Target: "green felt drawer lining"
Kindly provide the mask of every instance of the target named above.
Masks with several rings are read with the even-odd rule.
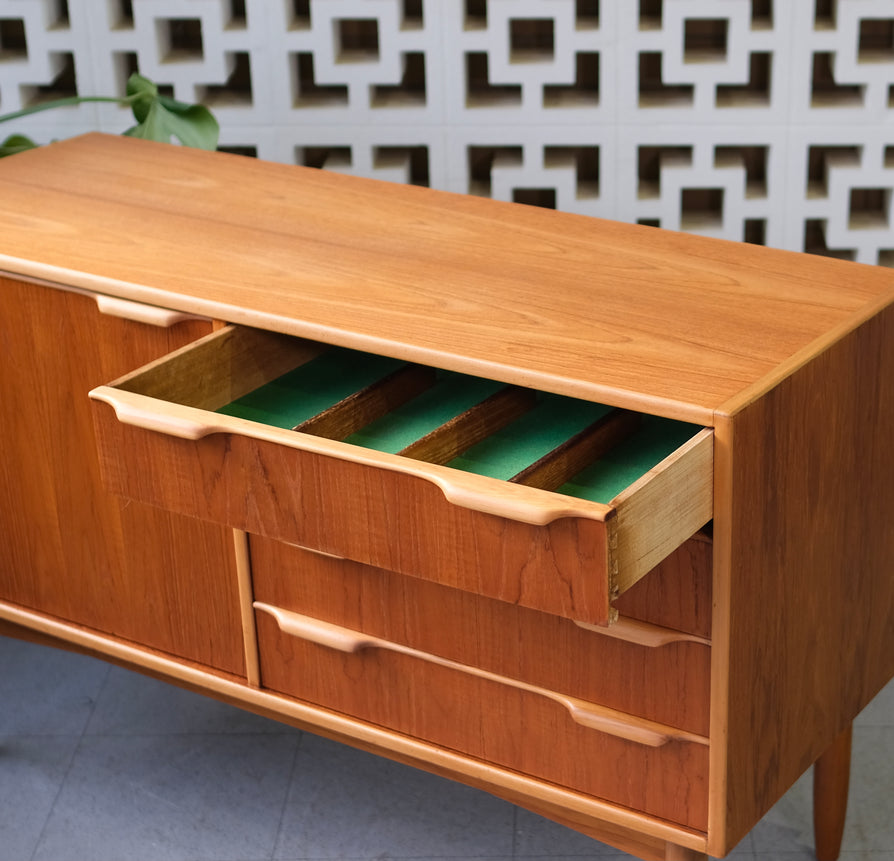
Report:
[[[218,410],[219,412],[283,428],[292,428],[401,367],[404,362],[336,347]],[[540,392],[534,408],[448,463],[448,467],[505,480],[509,479],[609,412],[610,408],[603,405]],[[383,452],[398,452],[504,387],[502,383],[440,370],[434,386],[348,437],[345,442]],[[560,493],[605,504],[693,436],[700,428],[684,423],[644,415],[639,431],[559,488]]]
[[[242,397],[220,408],[217,412],[282,428],[292,428],[332,406],[356,391],[395,371],[406,363],[394,359],[342,349],[332,349]]]

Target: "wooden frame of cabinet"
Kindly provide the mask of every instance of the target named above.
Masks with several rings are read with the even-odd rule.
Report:
[[[0,163],[3,336],[29,382],[3,382],[4,402],[19,411],[33,391],[36,428],[70,402],[86,417],[92,388],[98,439],[79,417],[80,489],[32,456],[34,429],[14,438],[8,418],[0,437],[22,455],[7,466],[0,513],[17,549],[0,574],[0,617],[4,631],[79,648],[271,716],[485,789],[647,859],[725,855],[799,776],[818,759],[819,855],[835,856],[844,806],[849,723],[894,673],[894,532],[888,525],[894,500],[894,402],[883,390],[894,374],[894,274],[885,270],[468,198],[91,134]],[[281,465],[314,482],[363,461],[349,479],[375,504],[387,474],[402,475],[400,459],[357,454],[346,444],[210,418],[196,426],[196,414],[216,407],[208,391],[230,377],[226,361],[197,374],[206,393],[178,403],[170,350],[196,339],[190,316],[348,348],[702,426],[710,443],[708,506],[696,505],[691,521],[676,519],[693,491],[667,504],[679,481],[667,481],[643,510],[633,489],[605,509],[607,543],[632,535],[624,552],[609,547],[608,604],[544,597],[542,577],[528,573],[514,589],[476,586],[477,544],[448,572],[398,552],[399,537],[368,521],[379,540],[277,521],[285,505],[262,498],[266,488],[286,493],[271,477],[253,484],[251,510],[239,511],[237,477],[214,505],[223,463],[241,463],[234,476]],[[43,513],[85,491],[113,522],[124,508],[156,520],[142,532],[177,576],[117,575],[123,556],[113,557],[103,617],[67,594],[38,549],[51,526]],[[299,673],[359,660],[370,677],[387,679],[401,666],[420,691],[472,690],[499,683],[518,700],[521,746],[478,745],[449,733],[413,704],[355,699]],[[495,630],[551,631],[552,661],[540,665],[494,648],[465,651],[406,632],[424,628],[413,610],[456,601],[458,619],[486,614]],[[617,796],[615,785],[538,766],[529,729],[572,715],[599,727],[580,740],[562,723],[569,749],[635,766],[640,795]],[[491,483],[453,478],[447,467],[421,467],[415,476],[454,506],[474,498],[491,519],[498,510],[562,525],[583,508],[550,492],[494,491]],[[695,711],[688,717],[671,715],[657,693],[626,703],[610,681],[586,691],[565,673],[567,649],[600,655],[620,672],[639,661],[665,679],[681,672]],[[399,616],[361,615],[286,588],[292,568],[308,578],[344,578]],[[88,313],[142,318],[110,328],[98,369],[77,376],[58,372],[60,346],[79,358],[93,334]],[[153,609],[174,636],[150,634],[124,598],[136,583],[154,587]],[[74,540],[59,566],[95,592],[99,581]],[[156,327],[162,319],[176,335],[133,355],[131,327]],[[178,549],[198,528],[220,561],[213,570]],[[434,510],[414,485],[401,489],[412,530]],[[208,613],[173,587],[205,590],[211,576],[223,603]],[[302,645],[292,669],[272,657],[296,651],[271,644],[296,633]],[[466,518],[448,534],[461,544],[486,522]],[[211,653],[189,649],[193,625],[211,634]],[[108,485],[138,501],[116,504],[99,486],[99,461]],[[126,548],[132,537],[99,531],[98,546]],[[154,425],[141,413],[147,398],[160,403]],[[144,503],[206,518],[208,525],[149,507]],[[646,742],[660,766],[627,746]],[[30,495],[20,507],[11,489],[27,483]],[[19,327],[12,304],[33,315]],[[665,799],[688,794],[680,810]],[[710,518],[710,532],[689,539]]]

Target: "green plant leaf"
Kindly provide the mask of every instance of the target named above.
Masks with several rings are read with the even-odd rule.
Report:
[[[6,138],[0,145],[0,157],[4,157],[38,147],[38,144],[26,136],[21,134],[13,134]]]
[[[191,105],[159,94],[157,86],[149,80],[135,73],[128,79],[127,92],[137,124],[123,133],[129,136],[169,143],[173,136],[187,146],[211,150],[216,149],[219,136],[219,125],[209,110],[200,105]]]
[[[156,84],[147,78],[135,73],[128,78],[125,97],[85,96],[68,97],[33,106],[0,116],[0,122],[12,121],[41,111],[88,102],[107,102],[130,106],[138,124],[125,131],[124,135],[163,142],[170,142],[173,136],[186,146],[212,150],[216,149],[219,137],[219,125],[210,111],[201,105],[192,105],[161,95]],[[13,134],[0,145],[0,157],[11,155],[36,147],[35,143],[24,135]]]
[[[171,137],[175,137],[187,146],[210,150],[216,149],[219,133],[219,127],[216,120],[207,109],[199,105],[185,106],[186,110],[175,112],[171,111],[158,100],[150,105],[143,121],[125,131],[124,135],[162,142],[170,142]]]
[[[153,82],[137,73],[132,73],[129,78],[126,85],[126,97],[130,100],[133,113],[138,123],[142,123],[146,120],[152,105],[158,99],[158,88]]]

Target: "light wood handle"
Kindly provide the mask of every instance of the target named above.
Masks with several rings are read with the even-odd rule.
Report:
[[[169,309],[140,303],[102,294],[93,294],[98,309],[102,314],[146,324],[162,328],[169,328],[181,322],[208,319],[203,317]]]
[[[168,402],[112,386],[99,386],[88,394],[91,399],[110,404],[122,423],[190,440],[197,440],[216,433],[232,433],[325,456],[410,475],[428,481],[437,486],[449,502],[460,507],[537,526],[544,526],[560,518],[578,517],[603,521],[613,514],[611,507],[557,494],[552,494],[494,479],[355,446],[340,442]]]
[[[228,432],[232,430],[223,423],[219,424],[209,421],[196,419],[177,410],[155,409],[144,408],[141,404],[126,397],[121,397],[119,392],[112,388],[103,386],[93,390],[88,394],[91,399],[107,403],[115,409],[116,417],[121,423],[188,440],[198,440],[215,433]]]
[[[595,625],[574,620],[577,626],[587,630],[635,644],[651,648],[658,648],[672,644],[689,642],[709,646],[711,642],[710,638],[703,637],[650,623],[626,617],[619,617],[611,626],[605,626]]]
[[[543,500],[530,501],[524,498],[498,494],[490,488],[483,490],[469,483],[454,481],[440,476],[429,479],[438,486],[447,500],[453,504],[474,511],[539,526],[544,526],[561,517],[593,517],[592,512],[581,510],[582,506],[575,506],[576,498],[556,496],[558,504],[549,505]],[[427,478],[429,477],[420,473],[412,473]],[[469,474],[459,473],[464,478]],[[493,482],[497,480],[487,479]]]
[[[708,744],[706,738],[546,689],[393,642],[365,634],[264,603],[255,601],[254,608],[272,616],[283,633],[314,644],[352,654],[368,649],[379,649],[393,652],[548,698],[564,706],[573,720],[580,725],[620,738],[650,747],[659,747],[673,740]]]

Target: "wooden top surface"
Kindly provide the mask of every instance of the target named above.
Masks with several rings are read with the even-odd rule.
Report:
[[[25,275],[531,386],[711,425],[714,412],[737,408],[827,342],[894,299],[894,271],[480,199],[94,133],[0,161],[0,270]]]

